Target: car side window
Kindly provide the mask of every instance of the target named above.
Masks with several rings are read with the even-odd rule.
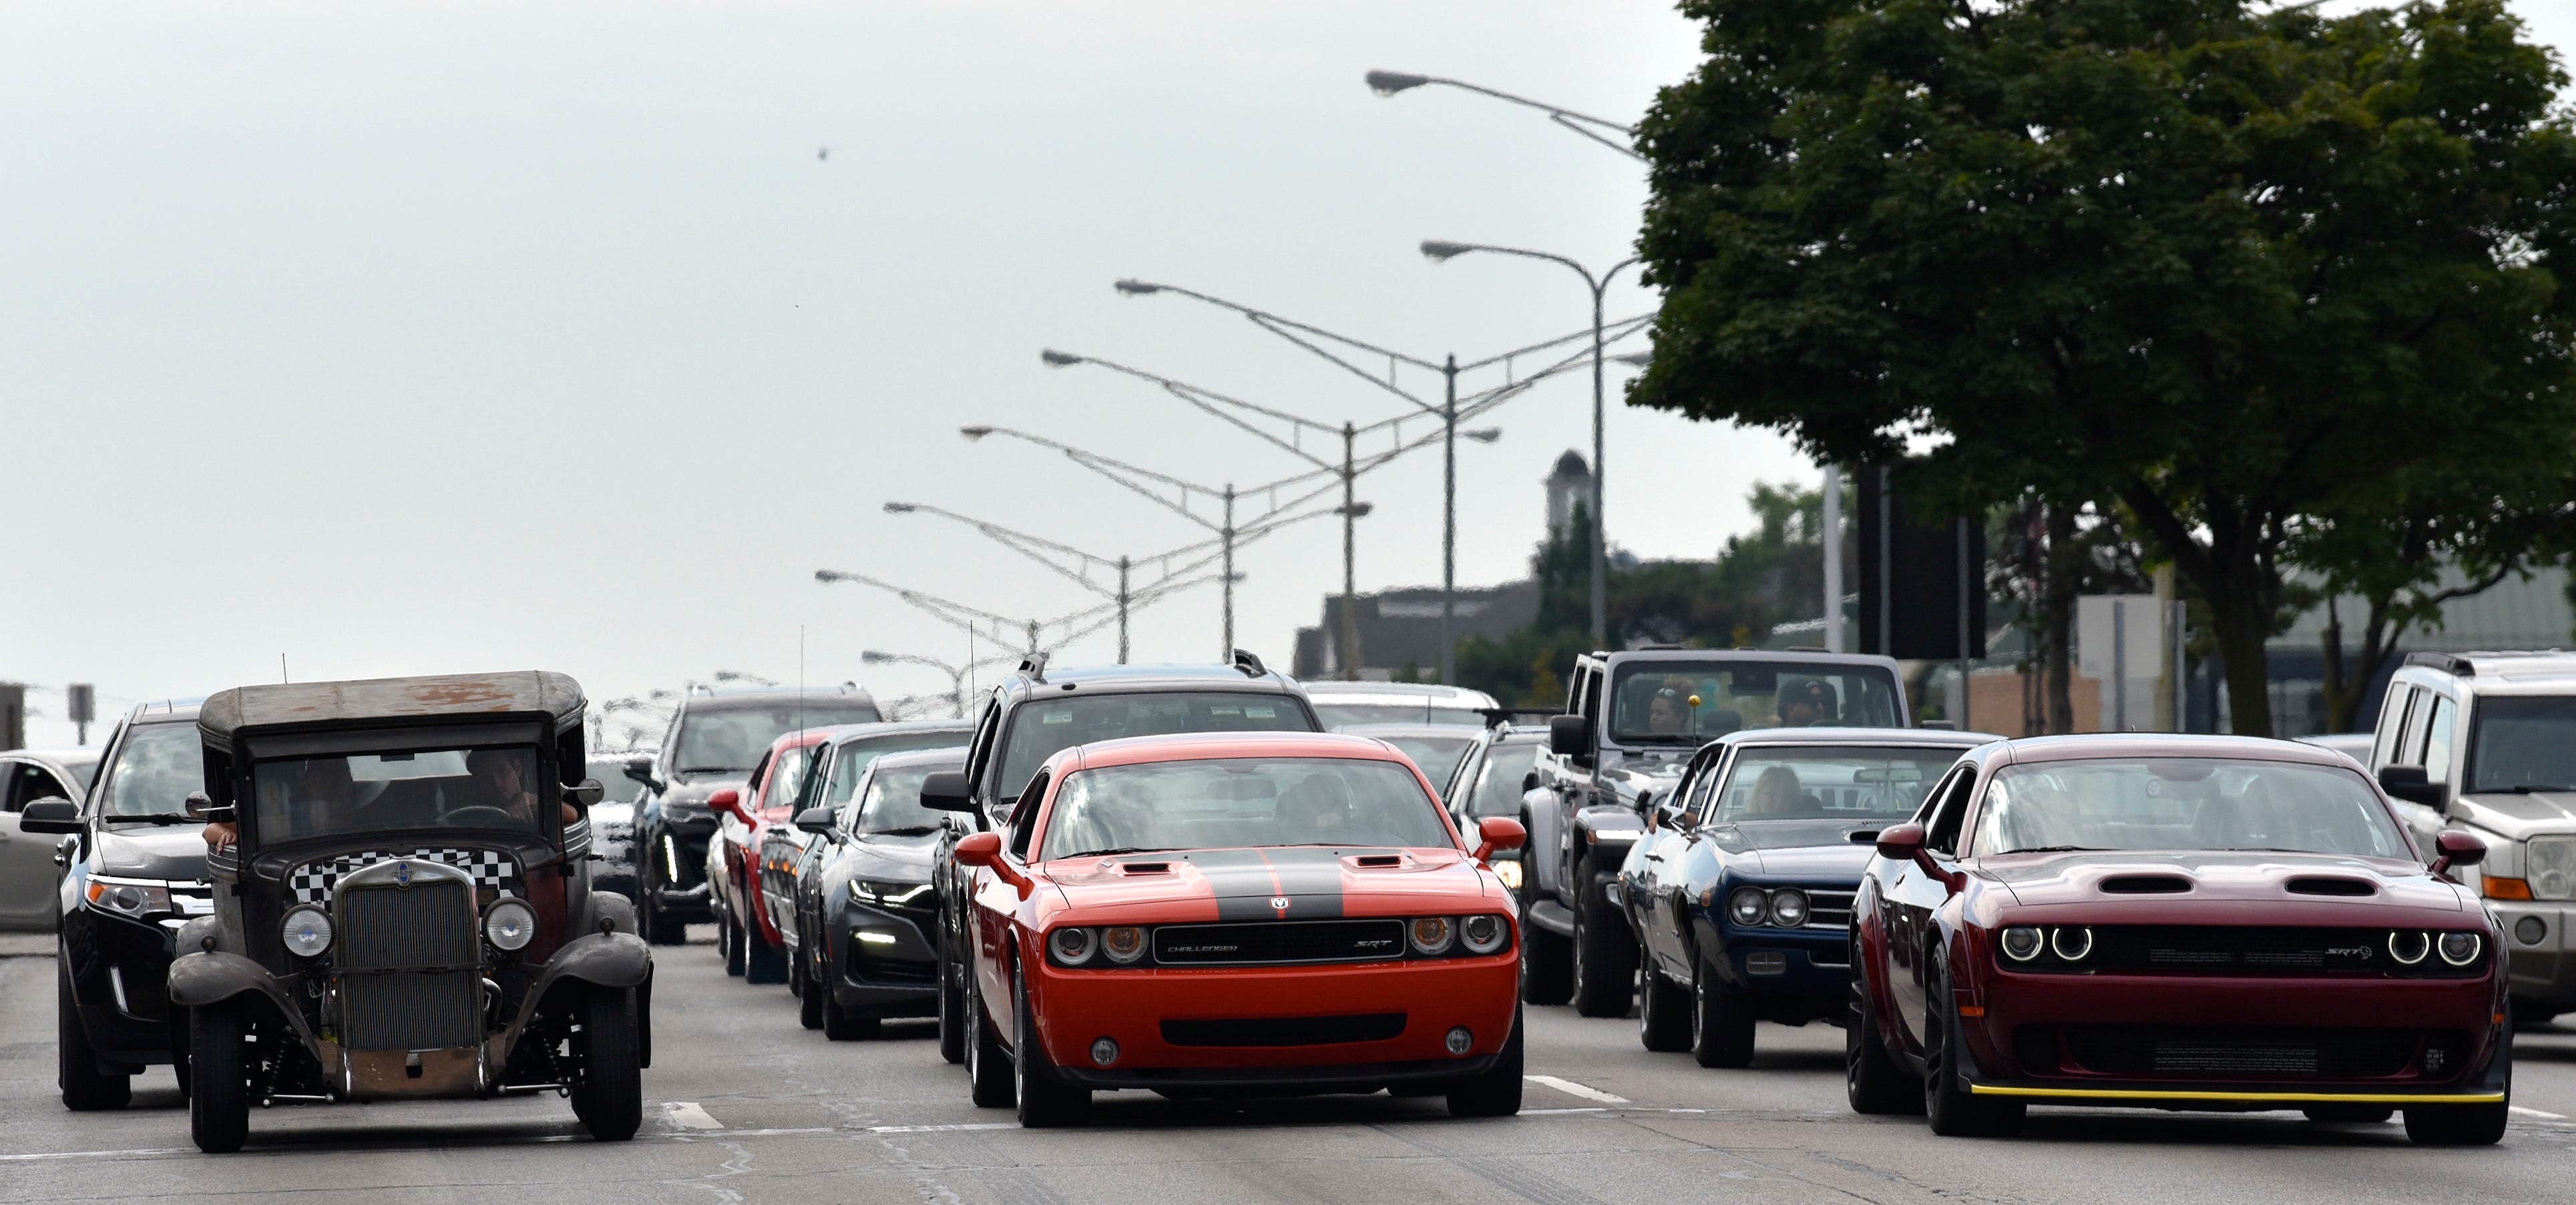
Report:
[[[1704,755],[1704,761],[1696,768],[1694,781],[1684,802],[1687,812],[1702,824],[1709,820],[1711,801],[1718,797],[1714,788],[1723,775],[1726,757],[1723,751],[1713,751]]]
[[[2382,714],[2374,728],[2375,735],[2372,762],[2374,766],[2396,763],[2402,733],[2412,704],[2421,691],[2403,684],[2392,684],[2384,701]]]
[[[2429,719],[2435,694],[2431,690],[2418,689],[2410,702],[2400,734],[2398,747],[2390,753],[2392,764],[2418,766],[2422,764],[2425,728]]]
[[[2430,721],[2427,725],[2426,741],[2420,756],[2428,781],[2435,783],[2446,783],[2450,781],[2452,766],[2452,746],[2458,708],[2454,701],[2446,697],[2436,696],[2432,701]]]
[[[835,824],[844,835],[855,835],[857,821],[862,808],[867,780],[872,774],[868,771],[835,770],[837,787],[838,776],[854,773],[858,780],[845,795],[839,792],[827,793],[820,797],[827,799],[840,798]],[[856,759],[842,759],[845,766]]]
[[[998,695],[986,702],[970,741],[964,770],[968,778],[970,797],[980,794],[997,735],[1002,706]]]
[[[1976,779],[1975,768],[1963,766],[1955,770],[1953,780],[1933,795],[1925,847],[1939,853],[1955,856],[1969,799]]]
[[[1041,801],[1045,798],[1050,778],[1042,769],[1031,781],[1020,797],[1020,801],[1011,818],[1010,854],[1016,859],[1023,861],[1027,859]]]
[[[1581,714],[1586,717],[1588,725],[1597,729],[1602,719],[1600,703],[1603,675],[1597,667],[1586,671],[1584,676]]]
[[[750,773],[744,791],[746,802],[751,798],[757,797],[761,789],[763,778],[770,765],[770,758],[765,752]]]

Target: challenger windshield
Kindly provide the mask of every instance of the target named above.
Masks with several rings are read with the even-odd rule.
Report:
[[[559,794],[540,781],[533,746],[501,746],[267,760],[257,764],[253,774],[255,830],[263,844],[349,832],[432,829],[496,829],[540,833],[548,807],[561,808]]]
[[[996,781],[1002,799],[1015,799],[1047,758],[1071,746],[1127,737],[1205,732],[1277,731],[1314,731],[1304,711],[1288,696],[1245,693],[1138,693],[1047,698],[1021,706],[1014,714]]]
[[[2369,784],[2353,769],[2283,762],[2200,758],[2076,759],[2015,766],[2000,771],[1988,789],[1969,852],[1977,855],[2074,850],[2277,851],[2412,860],[2413,853]]]
[[[1676,661],[1623,663],[1612,683],[1611,739],[1624,743],[1701,743],[1737,730],[1791,727],[1901,727],[1893,677],[1882,669],[1855,665],[1743,662]]]
[[[1901,820],[1914,814],[1936,780],[1957,760],[1957,749],[1839,747],[1835,746],[1788,748],[1758,746],[1738,753],[1712,820],[1724,823],[1778,819]]]
[[[1410,771],[1394,762],[1324,758],[1243,758],[1150,763],[1083,770],[1065,778],[1048,819],[1041,858],[1052,859],[1113,852],[1302,845],[1361,847],[1452,847],[1436,806]]]
[[[674,765],[679,774],[748,773],[778,737],[796,729],[878,722],[882,718],[874,705],[827,697],[807,699],[801,704],[791,701],[750,706],[701,707],[691,711],[681,726]]]

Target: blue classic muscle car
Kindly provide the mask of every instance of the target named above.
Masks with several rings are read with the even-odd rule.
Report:
[[[1634,931],[1640,952],[1640,1039],[1652,1051],[1690,1050],[1704,1067],[1738,1067],[1751,1062],[1757,1019],[1793,1025],[1844,1017],[1849,989],[1848,931],[1853,898],[1879,830],[1909,819],[1940,775],[1967,750],[1999,738],[1975,733],[1879,729],[1778,728],[1732,733],[1699,749],[1674,789],[1653,800],[1646,834],[1631,848],[1618,876],[1616,898]]]

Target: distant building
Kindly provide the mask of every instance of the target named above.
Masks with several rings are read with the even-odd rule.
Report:
[[[1558,460],[1546,481],[1546,531],[1552,535],[1562,536],[1572,520],[1574,508],[1578,503],[1588,505],[1594,480],[1586,460],[1577,452],[1569,449]]]
[[[1361,595],[1356,601],[1362,680],[1390,680],[1404,666],[1412,665],[1426,678],[1436,677],[1440,661],[1441,591],[1436,587],[1411,587]],[[1452,634],[1461,640],[1472,634],[1497,639],[1535,620],[1538,598],[1536,582],[1525,580],[1494,587],[1457,589]],[[1292,675],[1313,680],[1343,676],[1338,654],[1342,599],[1337,593],[1324,598],[1319,626],[1298,629]]]

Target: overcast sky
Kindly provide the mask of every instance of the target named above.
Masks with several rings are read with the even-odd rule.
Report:
[[[857,677],[883,696],[946,688],[943,674],[859,663],[868,647],[965,659],[968,638],[876,590],[815,582],[816,568],[853,569],[1006,615],[1052,618],[1095,602],[1076,585],[940,518],[884,514],[888,499],[938,505],[1110,556],[1160,553],[1205,533],[1045,451],[958,438],[961,423],[1007,424],[1209,484],[1274,480],[1303,466],[1148,386],[1095,368],[1046,369],[1041,347],[1099,355],[1329,422],[1390,417],[1403,403],[1232,317],[1181,299],[1119,297],[1122,275],[1180,283],[1428,358],[1474,359],[1588,323],[1588,295],[1563,268],[1483,256],[1432,266],[1413,251],[1424,237],[1518,244],[1606,265],[1627,256],[1644,187],[1637,165],[1523,110],[1448,89],[1377,98],[1359,80],[1373,66],[1453,76],[1627,122],[1695,62],[1695,30],[1661,2],[1606,0],[657,3],[118,4],[0,7],[0,426],[13,506],[1,514],[0,679],[97,682],[103,707],[277,679],[281,654],[297,680],[530,667],[570,671],[601,699],[735,670],[796,681],[828,683]],[[1647,557],[1706,556],[1747,523],[1751,484],[1813,474],[1780,438],[1619,409],[1613,396],[1608,509],[1614,541]],[[1461,583],[1516,578],[1541,531],[1541,477],[1564,449],[1589,446],[1589,380],[1570,374],[1496,410],[1499,443],[1460,445]],[[1244,551],[1237,642],[1281,664],[1339,579],[1338,523],[1288,529]],[[1362,479],[1361,588],[1438,583],[1440,462],[1433,448]],[[1138,613],[1135,660],[1205,660],[1218,649],[1218,592],[1203,585]],[[2576,3],[2518,5],[2553,45],[2576,39]],[[69,743],[58,691],[37,691],[31,743]],[[1105,629],[1059,659],[1111,660]],[[1619,286],[1611,312],[1642,312],[1652,298]]]

